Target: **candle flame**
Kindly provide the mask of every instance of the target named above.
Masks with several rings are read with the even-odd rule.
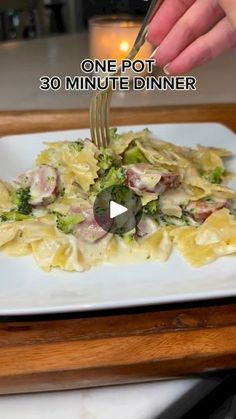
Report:
[[[120,50],[124,52],[127,52],[130,48],[130,46],[128,42],[126,41],[122,41],[124,42],[121,42],[120,46]]]

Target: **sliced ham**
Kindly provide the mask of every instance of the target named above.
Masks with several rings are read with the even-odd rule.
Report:
[[[142,237],[153,234],[156,230],[157,232],[158,227],[157,223],[150,218],[143,215],[137,227],[137,236],[141,238]]]
[[[172,172],[166,173],[160,172],[154,169],[152,165],[142,163],[140,164],[127,166],[126,171],[126,180],[127,186],[134,190],[136,193],[149,192],[163,193],[167,188],[176,188],[179,184],[179,174]]]
[[[107,233],[96,221],[93,213],[93,209],[83,209],[78,206],[74,206],[73,208],[72,206],[70,213],[73,214],[81,214],[85,217],[85,221],[84,221],[77,226],[77,229],[76,234],[80,237],[87,242],[92,243],[93,243],[101,239],[107,235]]]
[[[226,206],[228,200],[208,201],[198,200],[200,201],[191,202],[185,209],[191,216],[194,220],[200,223],[203,223],[210,215],[216,211],[221,209]]]
[[[162,193],[167,189],[172,188],[174,189],[178,187],[180,183],[179,176],[177,173],[173,172],[168,172],[170,173],[166,173],[162,174],[161,180],[157,186],[156,191],[160,193]]]
[[[46,165],[41,165],[26,173],[18,177],[17,182],[19,184],[23,187],[30,187],[30,192],[31,198],[30,203],[33,205],[39,205],[52,203],[56,199],[58,192],[58,173],[56,169],[50,166]]]

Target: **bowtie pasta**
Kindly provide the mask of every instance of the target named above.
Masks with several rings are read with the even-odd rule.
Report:
[[[0,249],[12,256],[22,256],[32,254],[40,268],[47,272],[56,267],[68,271],[83,271],[103,263],[132,262],[150,260],[167,261],[174,246],[189,264],[196,267],[209,263],[222,256],[236,253],[236,192],[225,185],[234,176],[225,169],[225,160],[231,158],[231,153],[226,150],[199,146],[194,149],[182,147],[153,138],[152,133],[147,129],[140,132],[128,132],[120,135],[116,129],[111,129],[111,147],[100,150],[88,139],[71,142],[67,141],[46,144],[46,148],[38,156],[32,169],[18,176],[14,183],[0,182]],[[141,219],[131,232],[122,235],[114,235],[103,230],[96,222],[93,212],[93,205],[97,194],[104,189],[114,185],[126,185],[140,197],[142,202]]]

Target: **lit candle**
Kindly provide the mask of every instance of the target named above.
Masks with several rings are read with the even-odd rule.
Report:
[[[97,59],[101,60],[106,59],[116,59],[119,63],[121,60],[126,58],[135,41],[142,22],[139,20],[131,17],[123,16],[114,16],[102,17],[98,16],[91,19],[89,23],[90,25],[90,57],[93,59]],[[152,47],[147,41],[137,55],[136,59],[144,60],[150,58],[152,51]]]

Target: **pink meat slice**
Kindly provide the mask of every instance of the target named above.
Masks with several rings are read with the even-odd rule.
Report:
[[[174,172],[164,173],[156,171],[151,165],[143,164],[138,164],[136,165],[128,166],[126,170],[126,180],[127,186],[136,191],[137,192],[151,192],[162,193],[168,188],[176,188],[179,184],[179,175]]]
[[[165,173],[163,174],[161,179],[160,182],[163,186],[165,186],[169,188],[176,188],[179,184],[179,175],[177,173],[173,172],[168,172],[170,173]]]
[[[212,214],[218,210],[219,210],[225,207],[227,203],[227,200],[213,201],[206,201],[200,200],[191,203],[186,207],[186,211],[190,213],[194,220],[200,223],[202,223]]]
[[[156,223],[152,220],[149,218],[143,215],[137,227],[137,236],[140,237],[144,237],[148,235],[152,234],[156,231],[158,227]]]
[[[88,209],[82,209],[78,206],[75,206],[71,208],[70,213],[73,214],[82,214],[85,218],[85,220],[77,226],[77,233],[81,238],[87,242],[92,243],[93,243],[101,239],[107,235],[107,233],[96,221],[93,213],[93,209],[92,208]]]
[[[30,187],[31,201],[30,201],[32,205],[38,205],[53,202],[56,198],[58,191],[58,173],[56,169],[50,166],[46,165],[42,165],[37,167],[30,171],[29,171],[22,175],[20,175],[16,182],[19,183],[24,187]]]

